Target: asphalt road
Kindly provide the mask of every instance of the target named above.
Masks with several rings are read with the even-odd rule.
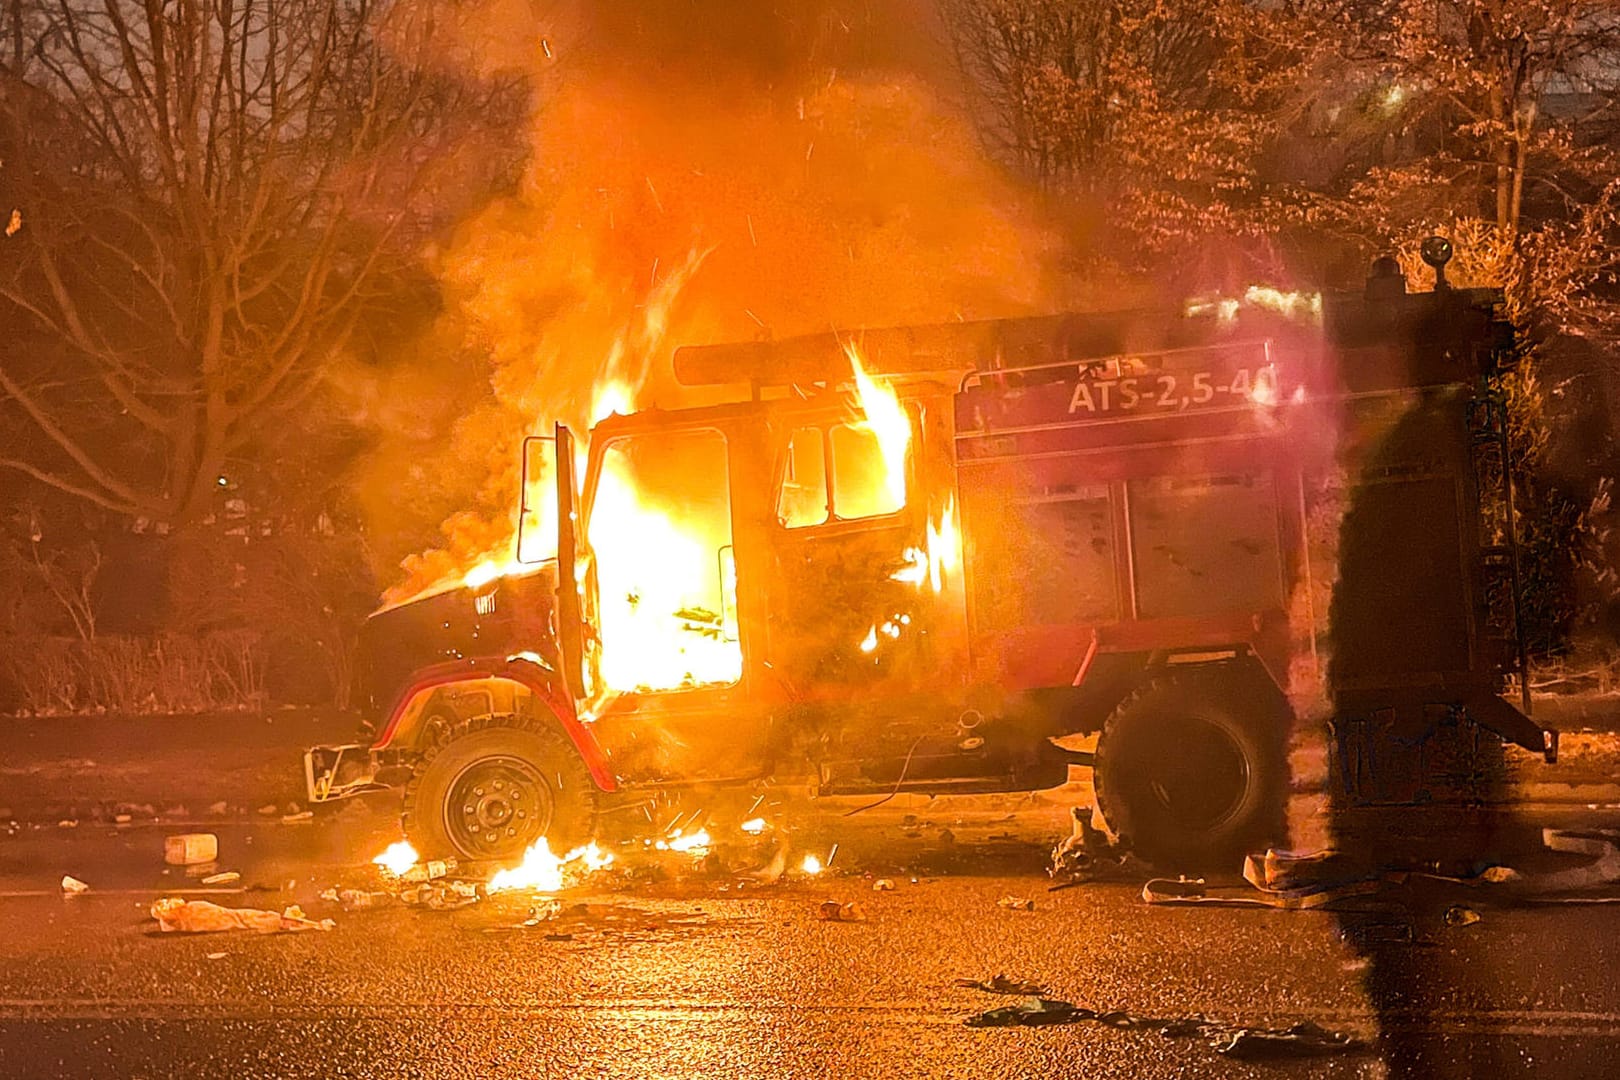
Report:
[[[24,829],[0,840],[0,1077],[205,1077],[378,1076],[848,1077],[1519,1076],[1612,1076],[1620,1072],[1620,907],[1511,909],[1476,905],[1482,920],[1458,928],[1442,918],[1451,896],[1365,916],[1390,943],[1354,948],[1331,913],[1148,907],[1133,880],[1048,891],[1043,845],[1009,832],[1004,819],[905,815],[903,806],[884,816],[796,824],[795,846],[807,850],[842,844],[829,876],[738,888],[736,877],[671,866],[671,876],[562,897],[583,907],[525,927],[534,897],[509,893],[453,913],[394,908],[346,913],[318,900],[321,888],[368,878],[358,859],[388,837],[387,817],[358,813],[333,823],[221,829],[222,863],[265,891],[210,896],[226,905],[276,908],[296,900],[313,916],[332,915],[336,930],[271,936],[158,934],[146,909],[184,879],[161,871],[162,828]],[[1102,1011],[1280,1027],[1306,1020],[1371,1041],[1369,1052],[1277,1064],[1228,1060],[1200,1038],[1086,1023],[1040,1028],[971,1029],[964,1018],[1017,1000],[952,985],[1001,973],[1045,984],[1052,996]],[[864,922],[823,922],[817,910],[825,899],[859,902]],[[55,885],[66,871],[92,882],[90,894],[64,900]],[[1032,913],[998,906],[1005,895],[1035,899]],[[1024,816],[1056,828],[1062,821],[1048,806]],[[894,891],[873,891],[870,873],[892,877]]]

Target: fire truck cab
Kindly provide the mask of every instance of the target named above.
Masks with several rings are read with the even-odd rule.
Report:
[[[312,801],[323,801],[405,780],[405,830],[422,853],[512,859],[542,835],[559,851],[587,837],[607,801],[669,786],[801,779],[822,794],[1022,791],[1063,784],[1071,764],[1089,765],[1108,827],[1150,860],[1192,868],[1283,839],[1288,740],[1297,709],[1353,721],[1392,711],[1464,713],[1502,739],[1551,754],[1553,739],[1498,696],[1503,674],[1517,663],[1510,509],[1500,517],[1486,459],[1506,442],[1490,379],[1511,359],[1512,340],[1487,290],[1410,294],[1386,263],[1363,295],[1318,298],[1263,292],[1171,311],[1065,315],[678,349],[674,373],[687,386],[736,386],[738,403],[610,417],[595,427],[581,459],[566,428],[526,447],[521,557],[542,527],[558,534],[534,570],[450,589],[373,615],[362,643],[376,732],[367,744],[313,749],[305,762]],[[1094,754],[1060,750],[1054,739],[1100,732]]]

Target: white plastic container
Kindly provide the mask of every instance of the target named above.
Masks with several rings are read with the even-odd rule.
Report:
[[[165,862],[170,865],[185,866],[216,862],[218,854],[218,843],[215,834],[199,833],[170,836],[165,839]]]

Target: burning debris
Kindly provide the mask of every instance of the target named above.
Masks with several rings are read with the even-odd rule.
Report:
[[[419,858],[413,846],[406,841],[402,840],[389,845],[387,849],[371,861],[395,877],[401,876],[417,863]]]
[[[498,871],[490,880],[486,890],[490,893],[521,889],[538,892],[556,892],[578,882],[590,874],[613,865],[613,856],[604,852],[593,842],[559,857],[551,852],[547,841],[543,836],[525,854],[520,866]]]

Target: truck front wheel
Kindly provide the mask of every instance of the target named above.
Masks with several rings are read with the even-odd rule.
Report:
[[[1151,681],[1120,704],[1107,721],[1096,750],[1093,781],[1100,809],[1112,830],[1138,855],[1165,868],[1237,870],[1244,854],[1283,841],[1288,783],[1286,748],[1291,713],[1275,687],[1256,671],[1224,670],[1178,672]]]
[[[596,789],[582,761],[561,733],[540,721],[516,716],[483,716],[460,722],[445,740],[427,749],[406,788],[402,823],[407,837],[424,858],[451,856],[468,861],[514,861],[543,836],[553,852],[560,855],[590,839],[595,823]]]

